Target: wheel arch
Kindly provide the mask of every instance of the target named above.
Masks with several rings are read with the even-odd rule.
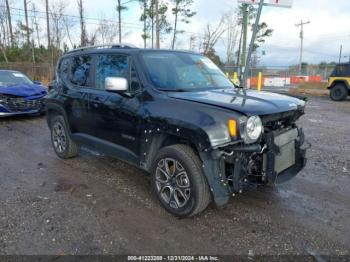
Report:
[[[338,79],[340,80],[334,80],[330,86],[329,89],[331,89],[335,86],[339,84],[339,85],[343,85],[349,90],[350,90],[350,86],[348,82],[349,81],[347,81],[343,79]]]
[[[69,133],[71,133],[70,127],[68,123],[69,123],[68,120],[67,115],[63,108],[58,105],[54,104],[47,104],[46,107],[46,118],[49,129],[50,127],[50,123],[51,119],[57,115],[59,115],[63,117],[67,128]]]
[[[156,156],[158,151],[162,148],[173,145],[179,144],[183,144],[188,146],[192,148],[196,155],[201,159],[200,155],[200,151],[203,151],[210,147],[210,143],[208,137],[204,131],[205,130],[192,130],[185,128],[175,127],[162,132],[160,128],[147,129],[143,132],[140,155],[141,155],[141,166],[149,172],[152,162]]]

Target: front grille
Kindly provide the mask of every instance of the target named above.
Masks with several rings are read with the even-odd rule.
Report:
[[[26,100],[24,98],[18,97],[7,97],[4,101],[3,99],[2,105],[6,107],[9,111],[14,112],[22,112],[41,109],[44,105],[44,99],[40,99]]]
[[[291,111],[290,111],[279,113],[268,115],[261,116],[264,127],[265,132],[268,132],[280,130],[291,126],[303,113],[303,112],[297,110]]]

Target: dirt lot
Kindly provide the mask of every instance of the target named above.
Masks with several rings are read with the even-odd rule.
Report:
[[[326,98],[310,98],[306,114],[299,122],[304,126],[308,140],[314,145],[308,154],[309,161],[305,170],[293,180],[276,188],[264,188],[233,198],[225,208],[220,210],[211,207],[201,215],[194,218],[179,220],[168,214],[161,208],[151,194],[149,178],[146,174],[120,161],[83,149],[79,157],[65,161],[56,157],[51,146],[45,118],[20,118],[0,120],[0,254],[240,254],[245,255],[276,254],[292,254],[331,255],[350,254],[350,102],[336,103]]]

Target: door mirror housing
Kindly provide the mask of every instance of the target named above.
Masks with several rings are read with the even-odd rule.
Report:
[[[124,92],[128,91],[128,81],[126,78],[120,77],[107,77],[105,80],[105,88],[107,91],[116,92]]]
[[[36,80],[32,82],[37,85],[42,85],[42,82],[40,81],[36,81]]]

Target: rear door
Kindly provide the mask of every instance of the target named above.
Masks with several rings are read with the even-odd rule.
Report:
[[[62,95],[65,97],[64,102],[64,106],[66,110],[69,123],[72,133],[81,133],[93,135],[94,130],[91,129],[91,125],[89,122],[89,90],[91,89],[93,80],[93,58],[89,55],[82,55],[80,56],[74,56],[63,59],[60,66],[60,70],[62,81],[64,82],[64,86],[62,89]]]

